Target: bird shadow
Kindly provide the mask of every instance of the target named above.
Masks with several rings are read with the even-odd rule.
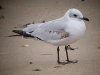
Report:
[[[22,35],[10,35],[7,37],[13,37],[20,36]]]

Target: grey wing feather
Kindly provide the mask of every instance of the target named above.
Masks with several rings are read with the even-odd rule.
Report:
[[[69,33],[64,30],[65,29],[52,30],[44,30],[40,28],[38,29],[30,35],[40,38],[42,40],[46,40],[44,41],[49,40],[58,40],[69,37]]]

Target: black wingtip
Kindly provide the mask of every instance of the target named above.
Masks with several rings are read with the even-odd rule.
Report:
[[[32,36],[29,34],[28,34],[25,32],[21,30],[12,30],[12,32],[16,33],[25,37],[34,37]]]
[[[21,30],[12,30],[12,32],[22,35],[25,33]]]

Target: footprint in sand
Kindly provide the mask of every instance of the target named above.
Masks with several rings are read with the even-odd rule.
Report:
[[[56,66],[53,68],[61,68],[61,66]]]

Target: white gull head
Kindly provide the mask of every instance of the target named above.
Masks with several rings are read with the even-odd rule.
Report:
[[[70,9],[65,13],[64,17],[68,19],[69,21],[69,19],[72,20],[70,19],[75,20],[81,20],[79,21],[84,20],[88,21],[90,20],[82,15],[84,14],[80,13],[82,12],[77,9],[73,8],[71,9]]]

